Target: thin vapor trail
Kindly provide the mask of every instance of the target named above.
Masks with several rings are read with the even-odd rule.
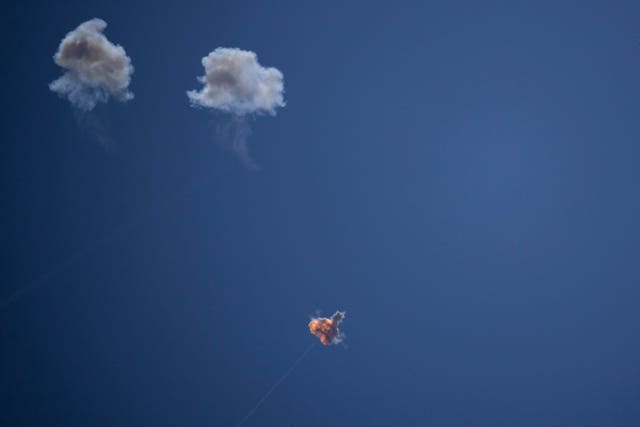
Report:
[[[314,342],[307,348],[297,360],[295,360],[288,370],[278,379],[266,393],[257,403],[245,416],[237,425],[237,427],[241,427],[243,423],[245,423],[261,405],[272,393],[293,371],[298,364],[299,364],[315,345],[316,343]]]
[[[190,194],[194,191],[198,190],[206,181],[200,180],[194,181],[192,176],[187,186],[163,199],[160,203],[155,203],[151,206],[144,208],[126,221],[117,226],[102,236],[86,245],[60,261],[48,270],[30,282],[18,288],[5,300],[0,302],[0,314],[2,314],[11,307],[28,295],[45,286],[53,278],[63,273],[77,265],[104,246],[129,232],[132,232],[151,217],[159,212],[165,212],[167,207],[171,206],[178,202],[186,193]]]
[[[114,230],[110,233],[103,236],[97,240],[77,251],[67,258],[62,260],[52,268],[28,284],[17,289],[4,301],[0,303],[0,314],[2,313],[26,295],[44,286],[50,279],[67,270],[88,256],[126,231],[131,229],[142,221],[142,217],[134,220],[122,225]]]

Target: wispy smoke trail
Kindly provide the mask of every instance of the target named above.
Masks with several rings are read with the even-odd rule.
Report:
[[[286,378],[292,373],[295,368],[305,357],[309,352],[315,345],[313,342],[292,364],[289,368],[271,387],[256,404],[243,418],[237,425],[237,427],[241,427],[255,412],[261,405]]]
[[[108,150],[113,147],[114,142],[109,131],[109,123],[104,116],[98,115],[97,111],[85,111],[74,109],[73,114],[74,117],[78,126],[87,137],[96,141],[105,149]]]
[[[247,140],[252,132],[246,116],[240,116],[234,115],[229,120],[217,125],[216,130],[217,139],[222,147],[235,153],[247,168],[255,170],[260,168],[250,154]]]

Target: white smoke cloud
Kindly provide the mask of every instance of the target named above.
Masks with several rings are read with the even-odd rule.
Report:
[[[96,18],[83,23],[65,36],[54,56],[55,63],[66,70],[63,76],[49,84],[49,88],[61,96],[66,98],[77,108],[83,111],[91,111],[98,102],[106,102],[112,96],[121,101],[126,101],[132,99],[133,95],[128,89],[133,71],[133,66],[123,47],[112,43],[102,34],[107,25],[105,21]]]
[[[254,52],[233,48],[217,48],[201,60],[205,70],[205,75],[197,79],[205,85],[200,91],[193,90],[186,92],[192,105],[219,110],[237,115],[244,115],[254,113],[267,113],[275,115],[275,108],[284,106],[283,93],[284,89],[282,72],[275,68],[265,68],[260,65]]]
[[[216,110],[232,114],[231,119],[217,128],[218,142],[224,147],[233,151],[249,169],[256,170],[260,168],[250,155],[247,140],[251,132],[248,116],[252,114],[276,114],[276,108],[286,106],[283,97],[284,88],[282,72],[275,68],[265,68],[260,65],[254,52],[233,48],[217,48],[201,60],[205,70],[205,75],[197,78],[204,86],[199,90],[191,90],[186,92],[192,106]]]

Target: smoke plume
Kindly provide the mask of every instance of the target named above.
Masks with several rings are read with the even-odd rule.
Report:
[[[275,108],[284,106],[283,95],[283,74],[275,68],[265,68],[260,65],[254,52],[233,48],[217,48],[201,60],[205,70],[205,75],[197,79],[205,85],[200,91],[191,90],[186,93],[193,105],[202,107],[211,108],[238,115],[243,115],[253,113],[267,113],[275,115]]]
[[[105,21],[96,18],[80,24],[77,28],[66,35],[54,56],[55,63],[66,70],[62,76],[50,84],[49,88],[62,97],[66,97],[74,107],[86,112],[92,110],[98,102],[107,102],[111,96],[123,102],[132,99],[133,95],[128,89],[133,71],[133,66],[123,47],[112,43],[102,34],[107,25]]]
[[[249,168],[256,169],[257,165],[250,156],[246,140],[251,133],[247,118],[250,114],[276,114],[276,108],[286,106],[283,97],[284,88],[282,72],[275,68],[267,68],[260,65],[254,52],[233,48],[217,48],[201,60],[206,74],[197,78],[204,86],[199,90],[186,91],[192,106],[205,108],[231,114],[233,118],[217,132],[222,145],[232,149]]]
[[[343,337],[343,336],[338,327],[345,317],[345,312],[338,311],[330,318],[324,318],[322,317],[312,318],[309,324],[310,332],[318,337],[323,345],[330,345],[340,343]]]

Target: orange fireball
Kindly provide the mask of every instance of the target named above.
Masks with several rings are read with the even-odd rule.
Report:
[[[329,345],[339,343],[341,340],[342,336],[338,327],[339,323],[346,317],[344,312],[337,311],[331,318],[321,318],[323,317],[313,318],[309,323],[309,328],[310,332],[318,337],[323,345]]]

